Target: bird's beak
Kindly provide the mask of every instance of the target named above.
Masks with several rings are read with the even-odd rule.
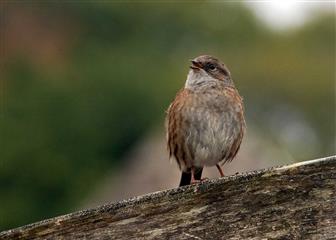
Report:
[[[198,62],[194,60],[191,60],[191,64],[190,68],[193,69],[197,70],[195,69],[201,69],[202,67],[202,65]]]

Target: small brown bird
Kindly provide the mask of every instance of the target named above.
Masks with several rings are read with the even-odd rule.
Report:
[[[222,178],[224,175],[220,165],[233,160],[239,149],[245,130],[245,124],[243,104],[242,99],[234,85],[229,70],[221,61],[214,57],[207,55],[202,55],[192,60],[189,73],[184,88],[178,92],[174,100],[169,107],[166,119],[167,125],[167,138],[169,154],[175,158],[182,172],[180,186],[192,184],[201,181],[201,175],[204,166],[216,166]]]

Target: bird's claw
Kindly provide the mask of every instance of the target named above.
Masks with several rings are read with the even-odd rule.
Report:
[[[191,184],[196,184],[209,180],[209,178],[205,177],[207,178],[203,178],[199,180],[194,180],[196,179],[192,180],[191,179]]]

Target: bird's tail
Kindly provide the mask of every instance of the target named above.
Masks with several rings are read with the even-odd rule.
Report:
[[[191,169],[187,169],[189,170],[186,172],[183,171],[181,175],[181,179],[180,182],[179,187],[187,185],[190,185],[191,181]],[[201,180],[201,179],[203,168],[196,168],[195,171],[195,180]]]

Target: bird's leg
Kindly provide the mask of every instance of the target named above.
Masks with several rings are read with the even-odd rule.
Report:
[[[194,184],[201,182],[199,181],[201,180],[196,180],[195,177],[195,169],[193,166],[191,169],[191,182],[189,183]]]
[[[224,177],[224,174],[222,169],[220,165],[218,164],[216,164],[216,166],[219,172],[221,177]]]
[[[189,183],[194,184],[207,180],[209,179],[207,178],[201,178],[202,171],[202,167],[201,169],[195,169],[193,166],[191,169],[191,182]]]

